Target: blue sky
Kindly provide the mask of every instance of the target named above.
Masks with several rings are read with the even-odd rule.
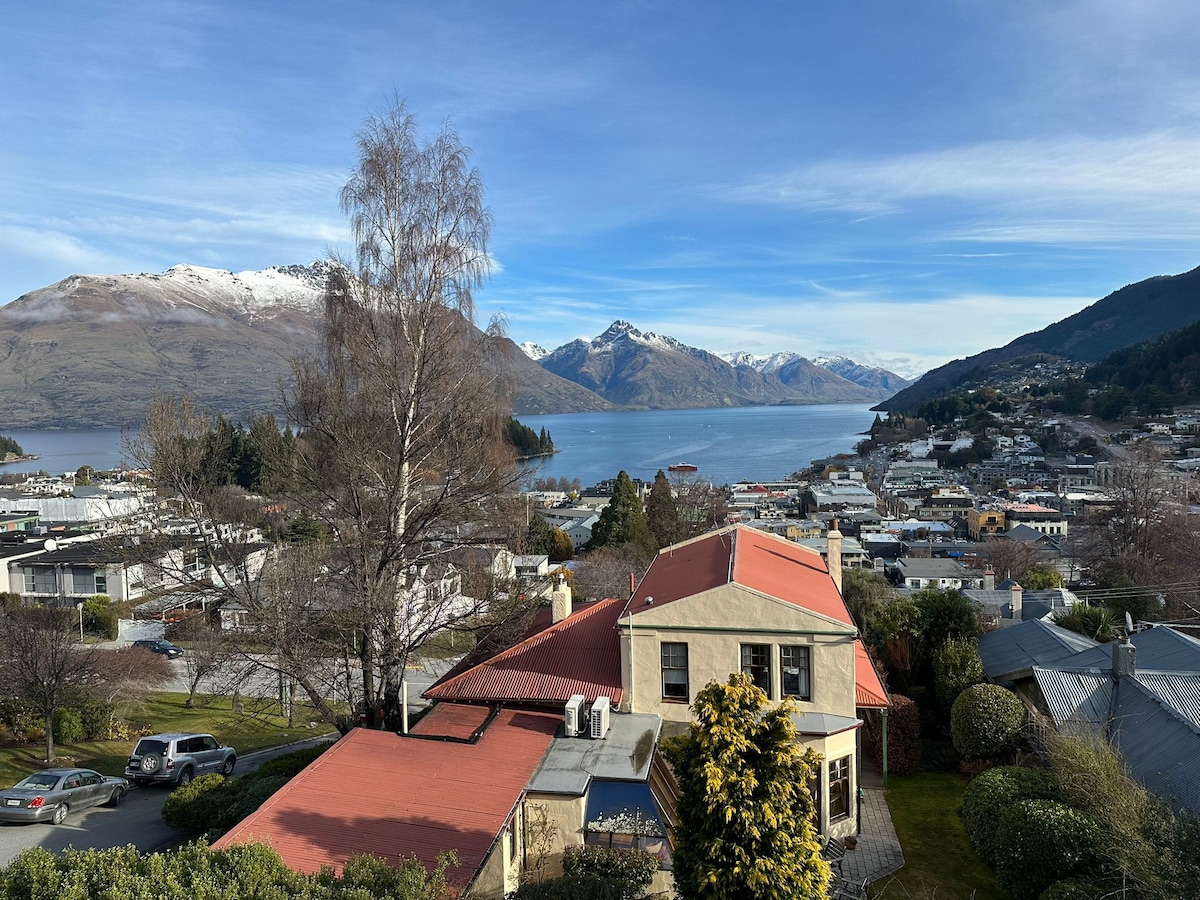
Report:
[[[552,347],[602,331],[615,317],[714,351],[841,353],[910,373],[1003,343],[1062,318],[1126,283],[1200,266],[1200,6],[1192,2],[859,2],[850,4],[661,2],[251,2],[15,2],[0,29],[0,303],[75,273],[158,272],[179,262],[241,270],[312,261],[346,245],[336,194],[355,159],[354,135],[365,117],[399,95],[431,133],[449,119],[474,151],[495,220],[491,248],[497,271],[478,299],[482,318],[503,313],[511,337]]]

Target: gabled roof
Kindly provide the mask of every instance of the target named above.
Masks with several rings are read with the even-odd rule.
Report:
[[[589,703],[599,696],[608,696],[615,706],[622,698],[619,637],[614,625],[625,603],[621,600],[611,599],[590,604],[562,621],[536,633],[517,644],[463,671],[453,671],[423,694],[429,699],[468,702],[544,702],[565,703],[573,694],[583,694]]]
[[[660,550],[621,615],[636,614],[724,585],[735,583],[760,593],[793,604],[854,629],[853,622],[820,554],[792,542],[740,524]]]
[[[1142,631],[1135,632],[1129,637],[1136,650],[1136,664],[1138,669],[1184,672],[1200,672],[1200,640],[1167,625],[1157,625]],[[1111,644],[1105,644],[1088,650],[1062,663],[1073,668],[1100,668],[1112,670]]]
[[[395,864],[414,855],[431,869],[441,853],[454,850],[459,862],[447,871],[449,882],[459,887],[470,884],[508,819],[559,726],[560,715],[507,709],[501,710],[476,743],[424,739],[365,729],[354,729],[213,846],[258,842],[270,844],[292,869],[313,874],[326,865],[340,871],[354,854],[373,854]],[[414,734],[462,736],[464,729],[488,710],[462,708],[449,704],[436,706],[413,730]]]
[[[1072,631],[1038,620],[1029,620],[1016,625],[987,633],[979,637],[978,644],[985,673],[994,681],[1003,682],[1031,674],[1034,666],[1050,666],[1058,663],[1076,668],[1081,667],[1074,657],[1081,651],[1096,647],[1097,642]]]
[[[1086,724],[1104,730],[1110,718],[1113,683],[1112,674],[1098,669],[1056,668],[1033,666],[1033,675],[1045,700],[1047,708],[1056,726]]]

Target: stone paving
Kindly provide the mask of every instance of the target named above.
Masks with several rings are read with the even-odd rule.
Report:
[[[902,868],[905,862],[902,849],[894,828],[885,799],[881,776],[872,769],[861,772],[861,786],[863,790],[862,818],[857,847],[846,852],[842,864],[842,875],[846,882],[859,885],[877,881]]]

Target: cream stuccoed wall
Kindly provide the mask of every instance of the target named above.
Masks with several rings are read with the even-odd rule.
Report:
[[[800,743],[807,748],[811,748],[820,755],[819,798],[815,798],[820,812],[818,827],[820,833],[833,838],[839,838],[858,833],[856,793],[858,786],[857,729],[850,729],[833,735],[824,736],[804,735],[799,736]],[[830,823],[829,810],[829,761],[850,756],[850,816]]]
[[[701,689],[711,681],[725,682],[731,673],[740,671],[740,645],[745,644],[771,645],[772,700],[781,700],[780,646],[810,646],[812,700],[796,702],[799,710],[855,716],[855,628],[734,583],[660,606],[649,605],[620,620],[623,682],[626,697],[621,706],[635,712],[659,714],[665,721],[690,722],[690,703]],[[688,675],[689,703],[662,698],[661,643],[680,642],[688,644]]]
[[[536,869],[539,854],[545,854],[543,877],[557,877],[562,875],[562,860],[564,847],[582,845],[584,840],[585,797],[571,797],[554,794],[529,793],[524,804],[525,846],[524,870],[530,873]]]

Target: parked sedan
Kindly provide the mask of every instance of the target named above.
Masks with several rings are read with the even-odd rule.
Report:
[[[141,639],[133,642],[133,647],[146,650],[163,655],[170,659],[174,659],[183,655],[183,649],[166,640],[158,639]]]
[[[13,787],[0,791],[0,822],[26,823],[48,821],[61,825],[69,811],[98,805],[117,806],[129,790],[129,782],[122,777],[104,776],[90,769],[76,768],[50,768],[27,776]]]

